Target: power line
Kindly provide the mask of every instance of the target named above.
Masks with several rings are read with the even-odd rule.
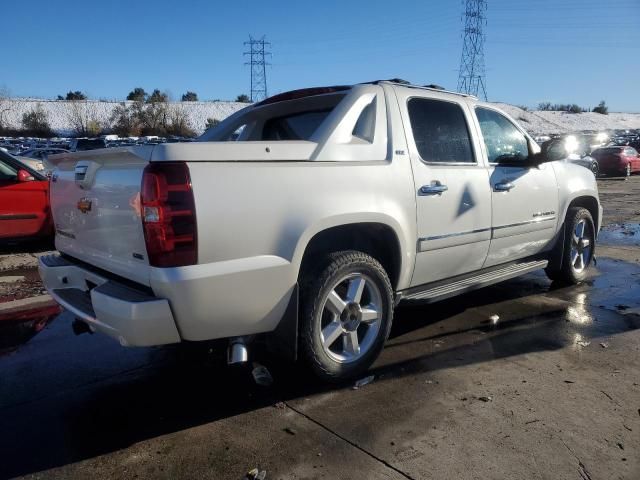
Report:
[[[266,73],[266,66],[271,64],[266,62],[265,57],[272,54],[266,50],[271,44],[265,40],[265,35],[259,39],[255,39],[250,35],[250,40],[244,43],[245,46],[249,46],[249,51],[243,53],[245,56],[249,56],[249,62],[245,62],[245,65],[250,65],[251,83],[250,97],[252,102],[256,102],[264,99],[268,96]]]
[[[481,93],[485,100],[487,99],[486,90],[485,68],[484,59],[484,44],[485,38],[483,32],[483,28],[486,24],[486,18],[485,14],[487,7],[487,0],[463,0],[464,9],[463,16],[464,25],[463,34],[463,47],[462,51],[457,89],[461,92],[477,96]]]

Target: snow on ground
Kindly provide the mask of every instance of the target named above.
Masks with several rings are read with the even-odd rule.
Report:
[[[598,131],[618,129],[640,129],[640,113],[610,113],[606,115],[590,112],[576,114],[554,111],[526,111],[518,107],[509,104],[497,103],[495,105],[502,109],[519,122],[529,133],[536,134],[565,133],[592,130]]]
[[[72,135],[73,117],[77,115],[79,109],[86,118],[94,119],[106,128],[111,124],[110,119],[114,110],[118,105],[134,103],[132,102],[100,101],[61,101],[26,99],[3,100],[2,110],[8,109],[3,118],[10,128],[20,128],[23,114],[32,111],[40,104],[47,115],[51,127],[58,135]],[[188,113],[191,127],[198,133],[202,133],[208,118],[222,120],[248,105],[246,103],[219,101],[213,102],[171,102],[169,108],[183,109]]]
[[[530,134],[543,134],[576,132],[585,130],[640,129],[640,113],[612,113],[605,115],[591,112],[576,114],[551,111],[526,111],[510,104],[496,103],[498,107],[503,109],[520,123]],[[74,109],[81,108],[85,115],[97,120],[100,124],[106,127],[110,126],[110,118],[115,107],[123,103],[112,101],[82,101],[78,102],[25,99],[4,100],[2,110],[8,109],[3,119],[11,127],[20,128],[23,114],[33,110],[39,103],[47,113],[51,127],[58,135],[70,135],[72,131],[72,120]],[[217,101],[219,102],[171,102],[169,108],[183,109],[188,112],[191,127],[198,133],[202,133],[209,117],[220,121],[248,104],[243,103]]]

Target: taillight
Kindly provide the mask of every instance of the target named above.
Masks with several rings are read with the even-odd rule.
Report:
[[[195,206],[188,166],[180,162],[149,163],[144,170],[141,189],[141,211],[146,247],[150,265],[158,267],[173,267],[197,264],[197,235]]]

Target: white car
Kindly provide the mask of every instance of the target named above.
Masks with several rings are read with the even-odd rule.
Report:
[[[362,374],[378,356],[390,330],[395,305],[404,301],[434,302],[544,267],[550,278],[572,284],[584,280],[592,260],[602,214],[595,178],[588,170],[564,161],[561,149],[541,149],[513,119],[492,105],[469,96],[428,88],[382,81],[349,86],[308,89],[278,95],[237,112],[194,142],[105,149],[49,157],[56,165],[51,181],[51,205],[60,255],[40,257],[40,272],[49,293],[91,329],[108,334],[129,347],[228,339],[230,362],[247,360],[251,343],[261,341],[292,358],[302,357],[322,379],[342,379]]]

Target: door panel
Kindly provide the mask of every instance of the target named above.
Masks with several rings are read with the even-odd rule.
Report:
[[[490,177],[492,192],[493,221],[492,226],[492,240],[485,266],[490,266],[526,257],[538,253],[544,249],[555,234],[557,223],[558,193],[555,174],[550,164],[543,164],[538,167],[528,168],[506,167],[490,167]],[[495,191],[495,184],[512,183],[513,188],[508,191]]]
[[[47,181],[37,181],[19,182],[14,173],[18,170],[0,160],[0,238],[10,238],[35,235],[41,232],[48,218],[47,196]]]
[[[492,218],[492,240],[484,267],[487,267],[527,257],[538,253],[546,249],[554,237],[558,220],[558,191],[555,173],[552,166],[548,164],[533,166],[528,164],[529,153],[526,136],[513,122],[501,113],[489,108],[476,107],[479,128],[483,136],[489,169],[489,179],[491,190]]]
[[[450,96],[429,92],[428,96],[419,90],[398,88],[396,92],[407,136],[407,142],[413,170],[417,209],[417,246],[416,263],[411,285],[415,286],[470,272],[481,268],[488,252],[490,241],[491,213],[491,197],[487,170],[484,163],[475,161],[480,157],[479,145],[469,132],[470,112],[464,100],[454,102]]]
[[[417,230],[419,235],[415,269],[412,285],[418,285],[469,272],[480,269],[484,263],[490,244],[491,200],[486,169],[476,166],[464,167],[460,166],[442,167],[435,167],[417,163],[414,167],[415,188],[418,193],[417,199]],[[447,191],[437,196],[421,196],[419,192],[422,185],[429,185],[434,181],[439,181],[448,187]]]

